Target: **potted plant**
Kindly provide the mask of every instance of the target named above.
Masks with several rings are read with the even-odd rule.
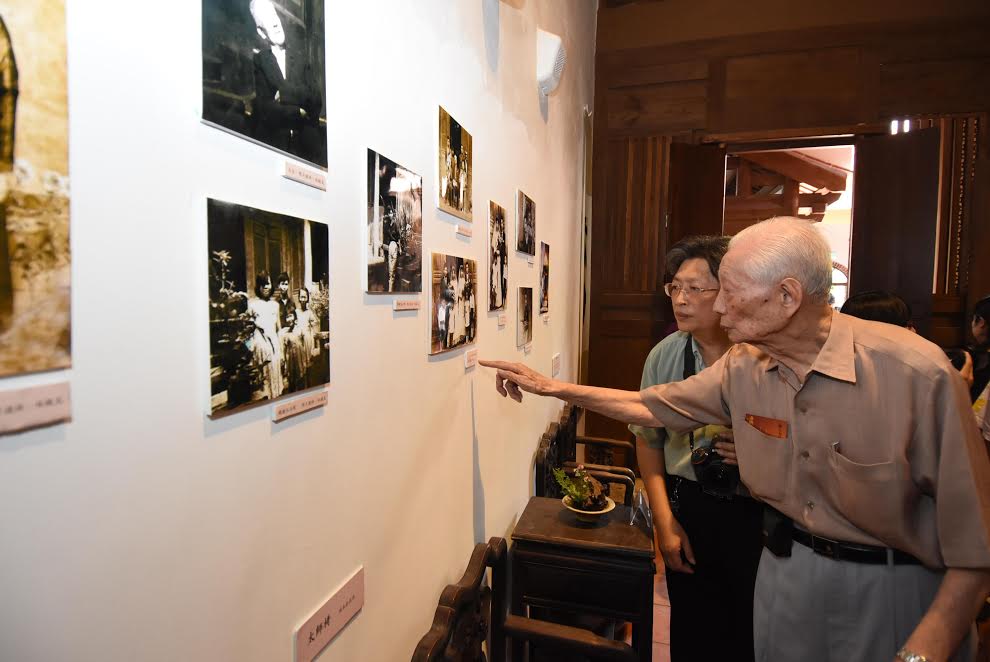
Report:
[[[602,484],[587,472],[582,464],[575,469],[573,477],[568,476],[561,468],[554,469],[554,475],[564,494],[562,501],[564,506],[575,513],[579,520],[586,522],[594,522],[602,515],[614,509],[615,505],[614,501],[605,495]]]

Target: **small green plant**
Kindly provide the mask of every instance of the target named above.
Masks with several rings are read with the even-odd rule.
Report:
[[[604,509],[607,505],[607,500],[600,482],[586,472],[582,464],[575,469],[573,477],[569,477],[561,468],[554,468],[553,473],[565,496],[570,498],[571,505],[580,510],[596,511]]]

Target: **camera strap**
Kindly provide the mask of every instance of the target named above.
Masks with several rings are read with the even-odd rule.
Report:
[[[683,379],[687,379],[696,374],[696,366],[695,357],[693,349],[693,338],[689,333],[684,346],[683,357]],[[689,445],[692,452],[694,451],[694,435],[693,430],[689,432]]]

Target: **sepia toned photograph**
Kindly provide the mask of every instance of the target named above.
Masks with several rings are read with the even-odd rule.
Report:
[[[432,270],[431,305],[431,333],[430,354],[438,354],[474,342],[477,331],[477,277],[476,262],[470,259],[433,253],[431,261]]]
[[[69,229],[70,202],[65,10],[64,0],[0,0],[0,231],[5,239],[0,242],[0,377],[71,367],[71,331],[70,298],[71,261]]]
[[[328,229],[325,224],[211,199],[207,205],[208,236],[211,415],[218,415],[329,383],[329,256]]]
[[[489,261],[490,285],[488,311],[502,310],[506,308],[508,289],[508,254],[505,225],[506,221],[505,209],[494,202],[490,201],[489,208]]]
[[[533,335],[533,288],[529,287],[518,287],[517,334],[517,347],[524,347],[532,341]]]
[[[540,268],[540,313],[544,314],[549,312],[549,298],[550,256],[549,245],[544,242],[540,242],[541,251]]]
[[[325,64],[325,17],[324,0],[202,0],[203,119],[206,123],[322,168],[327,169],[327,138]]]
[[[367,293],[417,293],[422,291],[422,220],[423,216],[422,177],[369,149],[368,154],[367,261]]]
[[[439,112],[438,179],[438,207],[442,210],[468,221],[473,221],[472,186],[472,157],[473,151],[472,136],[441,106]]]
[[[516,250],[534,257],[536,253],[535,239],[536,235],[536,217],[534,201],[521,191],[517,191],[517,245]]]

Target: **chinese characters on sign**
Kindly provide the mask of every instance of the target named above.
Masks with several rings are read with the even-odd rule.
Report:
[[[0,392],[0,434],[18,431],[69,420],[71,416],[70,392],[68,382]]]
[[[347,582],[332,595],[328,601],[297,630],[295,641],[295,662],[312,662],[330,642],[361,609],[364,603],[364,570],[362,566]]]

